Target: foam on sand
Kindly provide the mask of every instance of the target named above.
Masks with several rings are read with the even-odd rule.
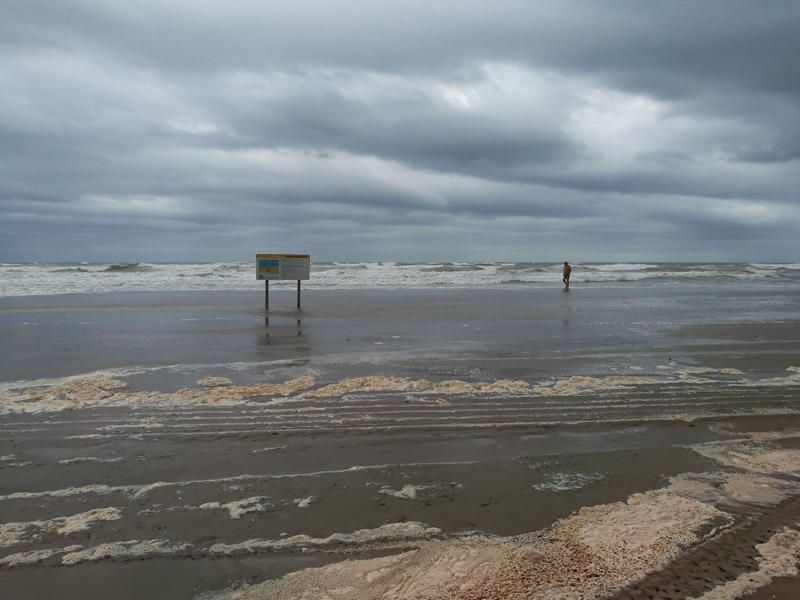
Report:
[[[651,377],[635,376],[612,376],[602,377],[580,376],[573,376],[566,379],[560,380],[550,385],[539,386],[532,388],[535,393],[546,395],[570,395],[587,392],[621,389],[633,386],[654,384],[663,382],[663,380]]]
[[[264,539],[253,539],[234,544],[214,544],[209,549],[210,554],[225,555],[233,555],[263,551],[294,550],[312,547],[316,548],[323,547],[374,544],[384,544],[392,542],[416,541],[440,534],[442,530],[417,522],[410,521],[401,523],[392,523],[369,529],[363,529],[350,533],[335,533],[324,538],[317,538],[302,534],[276,540]]]
[[[281,450],[286,448],[285,444],[280,446],[274,446],[257,449],[251,451],[252,454],[271,452]]]
[[[417,492],[426,489],[431,486],[406,484],[399,490],[395,490],[388,487],[383,487],[377,492],[380,494],[386,495],[402,499],[415,499],[418,497]]]
[[[97,457],[87,456],[85,457],[77,457],[66,459],[59,460],[58,463],[66,465],[82,463],[113,463],[120,462],[124,460],[122,457],[105,458]]]
[[[90,494],[107,494],[117,492],[134,492],[141,488],[141,486],[111,486],[104,484],[91,484],[83,486],[33,492],[14,492],[10,494],[0,496],[0,501],[27,499],[50,497],[60,498]]]
[[[470,382],[459,380],[447,380],[436,383],[423,379],[383,376],[380,375],[345,379],[302,394],[301,398],[320,398],[339,397],[349,393],[362,392],[417,392],[427,394],[458,395],[483,394],[496,395],[518,395],[522,394],[567,395],[584,392],[598,391],[624,388],[637,385],[647,385],[671,380],[640,376],[613,376],[603,377],[573,376],[548,385],[533,386],[526,381],[505,379],[483,382]]]
[[[302,398],[324,398],[339,397],[350,393],[363,392],[417,392],[447,395],[490,394],[521,394],[530,393],[531,387],[527,382],[520,380],[501,380],[485,382],[470,382],[459,380],[447,380],[435,383],[425,379],[377,375],[345,379],[302,394]]]
[[[117,520],[121,518],[121,510],[114,507],[92,509],[88,511],[69,516],[52,518],[47,520],[20,522],[11,522],[0,524],[0,547],[5,547],[36,539],[43,533],[54,533],[60,535],[67,535],[88,529],[93,522]]]
[[[769,474],[785,474],[800,475],[800,449],[788,448],[776,448],[757,443],[750,443],[738,441],[725,441],[696,445],[692,447],[694,451],[706,457],[728,466],[755,472]]]
[[[311,505],[319,501],[319,497],[311,495],[305,498],[300,498],[294,499],[295,505],[299,508],[306,508]]]
[[[0,559],[0,566],[9,567],[15,567],[26,566],[36,564],[53,556],[63,553],[63,549],[56,548],[54,549],[42,549],[12,554]],[[70,548],[74,550],[81,549],[83,546],[71,546]]]
[[[669,489],[677,494],[705,502],[728,505],[750,504],[773,506],[791,496],[800,494],[800,482],[753,473],[705,472],[707,473],[684,473],[671,478]]]
[[[212,387],[229,386],[234,383],[227,377],[213,376],[209,376],[197,381],[197,384],[204,387]]]
[[[800,438],[800,429],[783,429],[776,431],[760,431],[747,433],[748,438],[756,442],[767,442],[777,440],[782,440],[796,438]],[[730,434],[730,430],[723,432]]]
[[[436,393],[447,394],[506,394],[510,395],[531,393],[531,386],[527,382],[520,380],[513,380],[503,379],[491,382],[483,382],[471,383],[458,380],[449,380],[440,382],[435,385],[432,391]]]
[[[648,572],[664,565],[686,545],[697,541],[696,529],[722,514],[711,506],[661,490],[633,496],[628,501],[584,509],[574,516],[561,521],[540,537],[509,539],[467,538],[456,541],[422,541],[416,550],[378,559],[347,560],[320,568],[307,569],[224,596],[226,600],[287,599],[309,597],[361,600],[377,598],[400,600],[444,598],[476,599],[481,598],[521,598],[599,597],[641,577]]]
[[[302,376],[282,382],[236,385],[227,377],[209,376],[198,381],[199,388],[182,388],[173,392],[130,390],[124,381],[104,372],[55,380],[0,384],[0,414],[17,413],[37,413],[102,406],[161,406],[188,407],[200,405],[232,406],[246,404],[254,397],[272,397],[271,404],[314,398],[337,398],[354,393],[407,393],[423,395],[500,395],[511,396],[532,394],[558,396],[629,388],[635,386],[668,383],[698,384],[716,382],[697,375],[711,373],[737,375],[742,372],[732,368],[714,369],[703,367],[686,367],[671,377],[660,377],[633,375],[590,376],[577,375],[539,385],[520,380],[503,379],[494,381],[471,382],[460,380],[433,381],[399,376],[376,375],[348,378],[312,389],[316,382],[312,376]],[[719,380],[727,385],[762,386],[793,385],[800,383],[800,373],[790,368],[787,376],[755,380],[742,378],[732,381],[728,378]]]
[[[742,373],[744,372],[739,369],[735,368],[722,368],[718,371],[722,374],[733,375],[739,375],[744,374]]]
[[[5,413],[17,412],[28,413],[45,412],[78,408],[102,404],[110,399],[121,389],[127,387],[123,381],[102,373],[81,377],[67,378],[53,385],[30,387],[20,389],[8,388],[0,397],[0,412]]]
[[[672,478],[670,488],[674,492],[703,501],[718,504],[733,504],[744,503],[764,505],[774,505],[787,498],[800,493],[800,482],[796,477],[800,476],[800,449],[769,445],[770,441],[796,437],[798,432],[794,431],[749,433],[747,438],[697,444],[689,447],[695,452],[724,466],[738,469],[738,472],[683,473]]]
[[[20,467],[24,467],[32,465],[34,463],[31,461],[15,461],[16,455],[6,455],[1,457],[0,458],[0,469],[7,468]]]
[[[230,519],[240,519],[243,514],[265,512],[270,508],[269,498],[265,496],[255,496],[225,503],[215,502],[204,503],[199,506],[200,509],[226,509],[229,513]]]
[[[572,491],[582,489],[593,483],[604,480],[607,475],[597,472],[582,473],[578,472],[557,472],[546,474],[542,482],[531,486],[534,490],[555,492]]]
[[[312,398],[338,397],[352,392],[399,392],[428,390],[433,384],[426,379],[414,379],[405,377],[382,376],[370,376],[350,378],[326,385],[318,389],[305,392],[301,397]]]
[[[800,530],[785,528],[781,532],[777,533],[768,541],[755,547],[759,553],[757,570],[742,574],[734,580],[716,587],[696,600],[733,600],[744,597],[749,593],[761,587],[768,585],[775,577],[792,577],[800,575],[798,567],[800,563]]]
[[[133,540],[101,544],[97,546],[64,554],[61,562],[65,565],[72,565],[84,562],[95,561],[107,559],[134,559],[155,556],[166,556],[181,552],[191,547],[188,543],[178,542],[162,539],[152,539],[143,541]]]
[[[129,390],[125,382],[104,373],[97,373],[92,375],[68,378],[43,385],[27,386],[22,385],[6,386],[0,397],[0,414],[17,413],[37,413],[104,406],[155,406],[234,405],[247,403],[250,398],[276,396],[294,394],[314,386],[314,378],[309,376],[298,377],[281,383],[265,383],[237,386],[220,383],[223,378],[207,378],[201,381],[202,389],[182,388],[174,392],[144,391]]]
[[[779,387],[800,385],[800,367],[789,367],[785,370],[790,373],[789,375],[766,378],[756,379],[743,378],[739,380],[739,384],[751,387],[755,386],[760,387]]]
[[[91,523],[97,521],[109,521],[121,519],[121,510],[113,507],[93,509],[70,517],[64,517],[51,520],[55,522],[55,532],[61,535],[67,535],[76,532],[88,529]]]

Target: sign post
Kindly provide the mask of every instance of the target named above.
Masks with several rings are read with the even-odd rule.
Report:
[[[265,280],[265,310],[269,311],[269,280],[297,280],[297,309],[301,308],[301,280],[310,280],[310,255],[304,254],[256,254],[256,280]]]

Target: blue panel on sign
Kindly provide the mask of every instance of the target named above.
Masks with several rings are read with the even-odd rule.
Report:
[[[274,259],[260,259],[259,262],[259,268],[273,267],[279,265],[279,261]]]

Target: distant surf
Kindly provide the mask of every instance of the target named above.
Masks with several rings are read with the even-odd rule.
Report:
[[[0,263],[0,296],[45,295],[60,293],[90,293],[114,291],[218,290],[253,289],[256,284],[252,262],[184,263],[76,263]],[[397,262],[319,262],[312,265],[312,279],[304,285],[309,288],[455,288],[487,288],[513,285],[519,287],[560,286],[561,263],[517,262],[472,263],[468,262],[409,263]],[[791,287],[800,286],[800,263],[580,263],[574,262],[572,284],[591,286],[628,285],[763,285]],[[274,282],[277,287],[293,285],[291,282]]]

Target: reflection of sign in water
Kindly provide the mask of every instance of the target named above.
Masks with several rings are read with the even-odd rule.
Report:
[[[258,280],[310,280],[310,255],[302,254],[256,254],[256,274]]]

